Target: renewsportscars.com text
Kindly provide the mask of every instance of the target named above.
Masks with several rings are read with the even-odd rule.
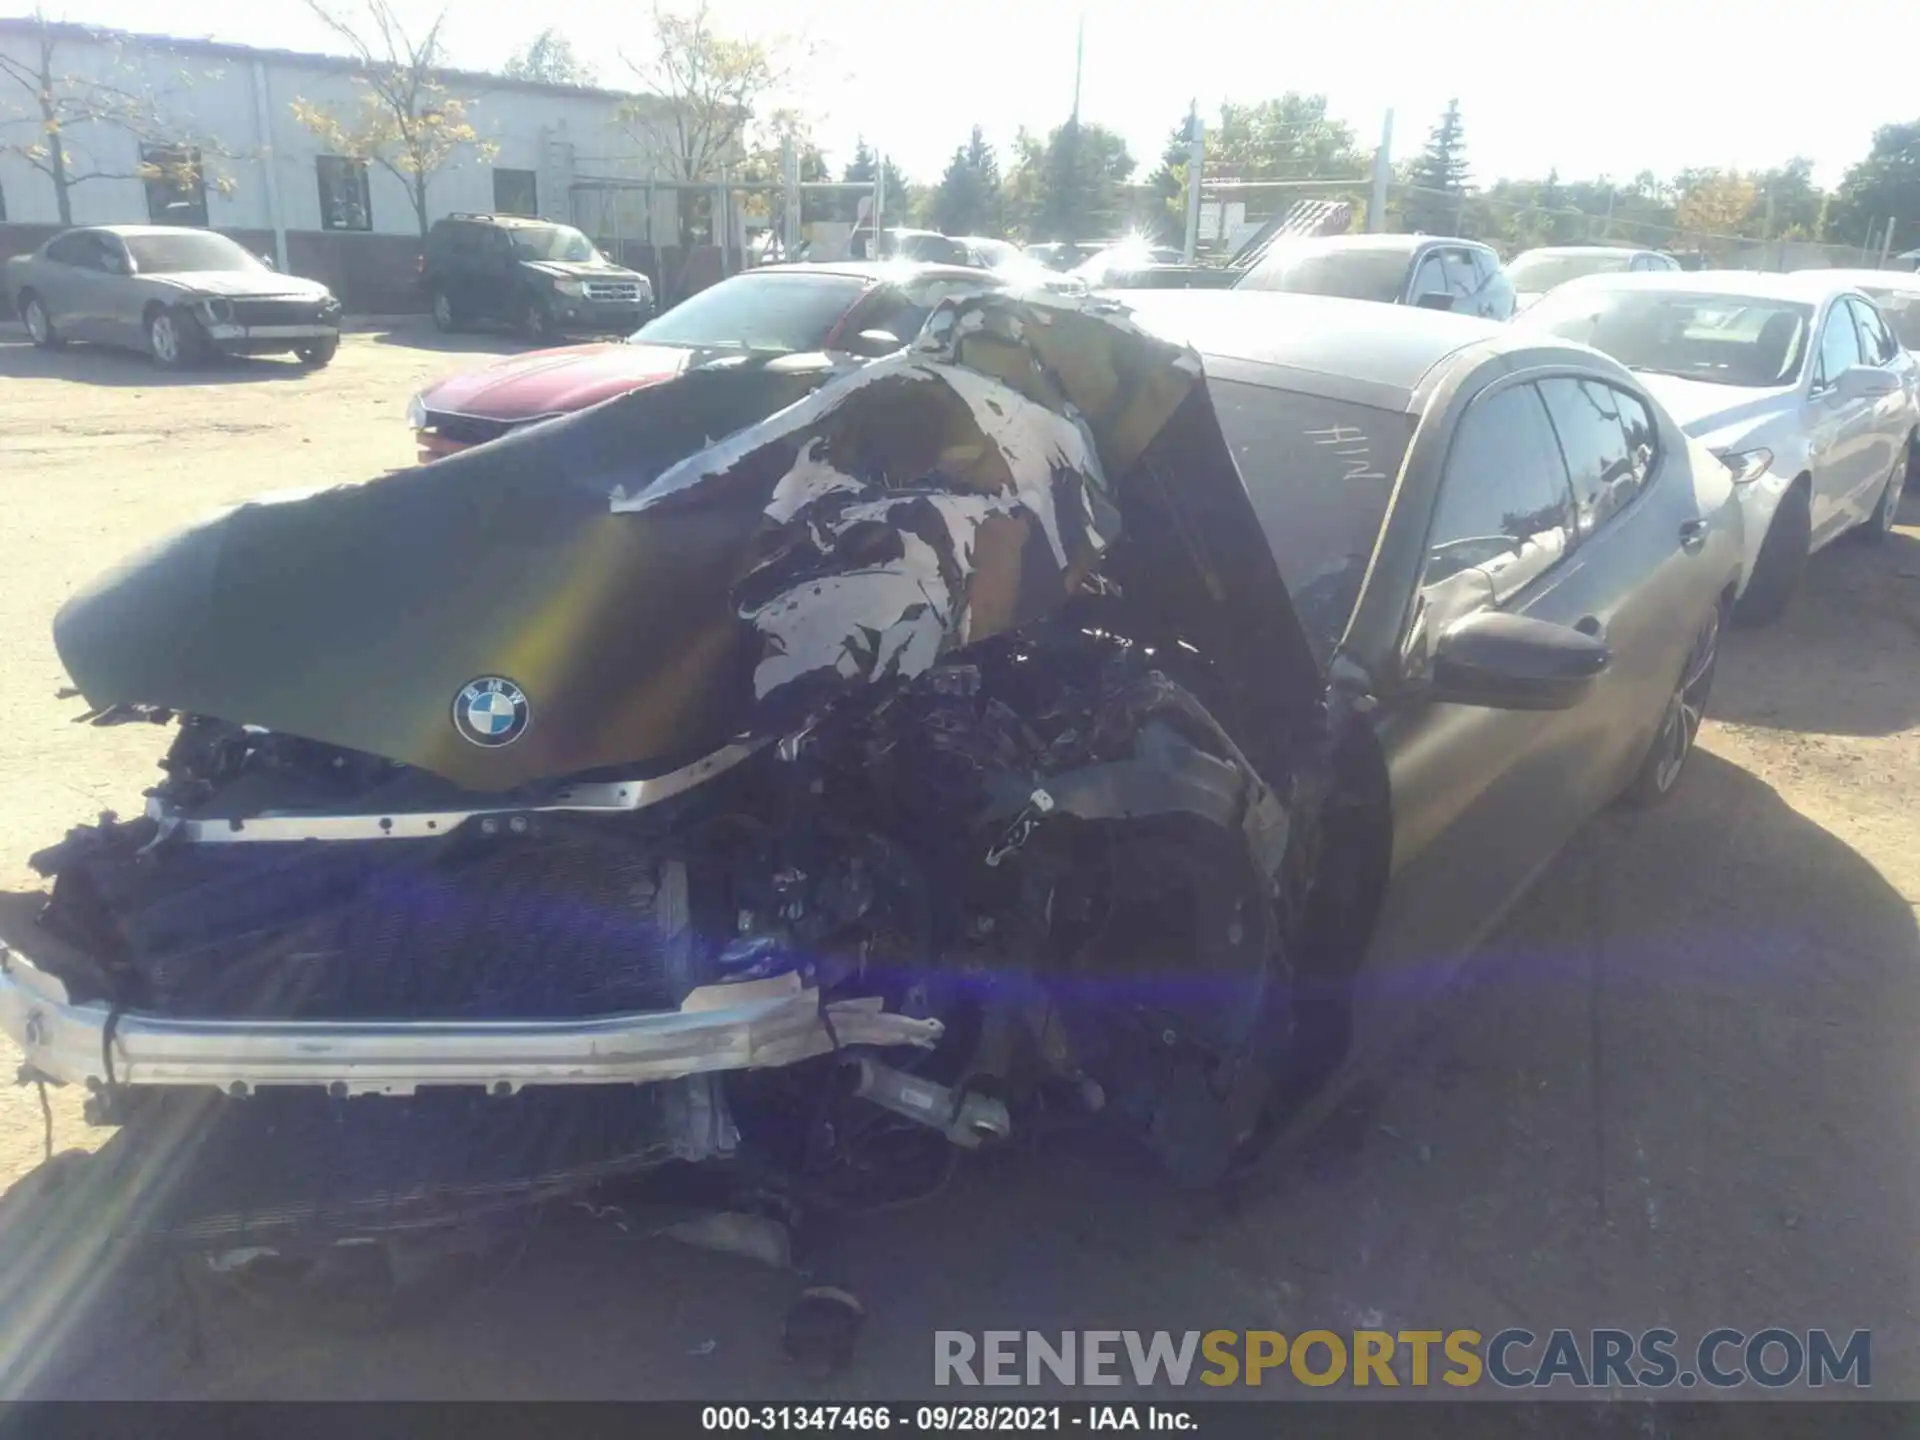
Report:
[[[1275,1331],[937,1331],[934,1338],[934,1378],[937,1385],[1033,1386],[1052,1382],[1080,1386],[1156,1385],[1230,1387],[1288,1386],[1470,1387],[1607,1389],[1730,1388],[1746,1385],[1868,1388],[1871,1384],[1871,1331],[1854,1330],[1840,1340],[1828,1330],[1769,1327],[1749,1332],[1723,1326],[1684,1346],[1675,1330],[1555,1329],[1542,1335],[1515,1327],[1484,1336],[1479,1330],[1309,1330],[1290,1335]]]

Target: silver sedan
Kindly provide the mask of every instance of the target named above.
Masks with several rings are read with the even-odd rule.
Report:
[[[73,339],[146,352],[163,368],[180,368],[212,354],[292,353],[308,367],[325,366],[338,348],[342,307],[323,283],[282,274],[232,240],[215,232],[176,227],[105,226],[65,230],[34,252],[6,262],[4,296],[37,345],[51,349]]]
[[[1691,436],[1703,442],[1734,471],[1746,524],[1747,550],[1738,615],[1751,623],[1769,620],[1786,608],[1811,553],[1851,530],[1875,540],[1892,528],[1910,468],[1920,453],[1920,368],[1864,292],[1825,271],[1786,275],[1731,272],[1605,275],[1576,280],[1550,293],[1515,322],[1521,328],[1594,344],[1627,366]]]

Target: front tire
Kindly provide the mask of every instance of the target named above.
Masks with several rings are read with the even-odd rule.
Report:
[[[1880,501],[1873,515],[1856,531],[1862,540],[1871,544],[1883,543],[1895,527],[1906,484],[1913,473],[1920,448],[1910,439],[1883,486]]]
[[[147,329],[148,350],[155,364],[163,370],[176,371],[186,369],[199,359],[201,352],[201,334],[191,318],[176,310],[157,308],[148,316]]]
[[[336,354],[340,343],[338,335],[316,339],[309,343],[295,348],[294,354],[302,366],[311,369],[323,368],[331,362]]]
[[[443,333],[456,333],[464,328],[464,318],[450,294],[437,285],[432,292],[431,303],[432,316],[436,327]]]
[[[55,329],[50,315],[38,295],[30,291],[24,294],[21,301],[20,313],[31,340],[37,347],[50,350],[61,348],[65,342]]]
[[[537,296],[531,296],[524,301],[518,327],[522,336],[537,347],[551,344],[556,331],[556,324],[549,305],[545,300]]]
[[[1721,607],[1717,605],[1696,637],[1652,745],[1622,798],[1625,805],[1647,807],[1665,799],[1676,788],[1695,747],[1715,674],[1721,628]]]
[[[1778,619],[1799,587],[1807,566],[1811,537],[1811,516],[1808,492],[1797,484],[1783,495],[1764,538],[1750,580],[1734,611],[1734,619],[1742,625],[1760,625]]]

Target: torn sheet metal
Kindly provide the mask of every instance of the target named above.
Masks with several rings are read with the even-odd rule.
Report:
[[[760,702],[788,693],[816,700],[840,684],[909,678],[931,668],[947,652],[1004,629],[1077,588],[1121,530],[1110,465],[1126,466],[1184,397],[1201,370],[1196,357],[1147,336],[1117,315],[1079,304],[1046,304],[983,293],[953,297],[938,306],[914,346],[856,372],[672,468],[638,494],[615,493],[616,513],[645,513],[682,503],[705,488],[729,489],[745,475],[774,473],[759,561],[734,586],[738,612],[758,637],[753,693]],[[1149,352],[1158,366],[1128,364],[1133,351]]]

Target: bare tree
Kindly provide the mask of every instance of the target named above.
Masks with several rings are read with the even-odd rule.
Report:
[[[569,39],[559,30],[550,27],[543,30],[508,59],[501,73],[509,78],[559,85],[591,86],[597,83],[595,68],[580,57]]]
[[[210,137],[198,134],[170,105],[169,96],[154,88],[121,37],[106,31],[83,32],[101,48],[105,60],[99,74],[85,75],[62,68],[61,42],[79,29],[52,22],[38,9],[32,14],[33,41],[26,59],[0,52],[0,154],[16,155],[51,182],[61,225],[72,225],[72,189],[95,180],[165,181],[174,191],[194,192],[203,186],[230,194],[234,184],[228,175],[207,173],[206,160],[235,154]],[[98,147],[102,130],[134,144],[140,158],[131,163],[109,161]],[[180,87],[191,88],[196,77],[184,54],[167,57]]]
[[[671,12],[656,1],[653,13],[654,36],[651,52],[637,59],[623,52],[621,57],[638,78],[643,94],[623,109],[621,122],[631,136],[658,149],[672,178],[684,182],[718,180],[723,169],[746,160],[745,140],[757,106],[769,102],[789,77],[787,66],[771,44],[757,39],[734,39],[715,32],[705,0],[686,13]],[[679,207],[682,245],[690,245],[697,206],[682,203]]]
[[[297,120],[337,154],[381,166],[406,186],[424,243],[430,227],[429,184],[433,176],[455,164],[465,152],[490,161],[498,147],[481,140],[467,114],[476,102],[450,95],[439,77],[444,65],[442,30],[447,16],[443,10],[418,39],[409,34],[388,0],[364,0],[364,16],[353,18],[319,0],[305,0],[310,10],[349,45],[359,64],[360,105],[346,114],[296,98],[291,104]]]

